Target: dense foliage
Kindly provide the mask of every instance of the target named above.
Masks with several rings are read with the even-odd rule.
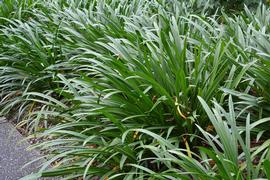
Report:
[[[213,11],[213,4],[205,1],[149,0],[134,1],[130,0],[41,0],[37,1],[25,0],[4,0],[0,5],[0,114],[14,118],[20,127],[27,129],[30,138],[38,138],[41,142],[31,146],[42,151],[46,160],[39,172],[25,178],[59,176],[68,179],[203,179],[245,179],[270,178],[269,124],[270,118],[270,83],[270,39],[269,35],[270,11],[265,5],[259,5],[255,11],[249,10],[247,6],[234,17],[224,11]]]
[[[247,6],[252,9],[257,7],[260,3],[264,3],[268,4],[270,2],[267,0],[260,1],[256,0],[214,0],[210,2],[212,3],[210,4],[214,4],[214,6],[218,7],[222,7],[228,11],[234,11],[236,13],[240,10],[244,8],[244,6]]]

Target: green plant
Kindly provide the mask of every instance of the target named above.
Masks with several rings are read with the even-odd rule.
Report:
[[[185,142],[187,148],[181,148],[181,144],[177,136],[172,136],[175,126],[167,127],[159,127],[143,129],[132,129],[126,130],[120,138],[116,137],[110,144],[106,140],[110,132],[112,127],[105,127],[98,131],[101,126],[96,122],[92,121],[70,123],[58,126],[44,132],[42,136],[55,135],[62,138],[48,141],[36,146],[40,146],[54,152],[62,150],[51,158],[41,169],[40,173],[35,175],[46,177],[64,175],[69,179],[82,176],[87,179],[97,175],[104,179],[130,179],[148,178],[153,179],[175,179],[179,178],[184,179],[199,179],[203,177],[206,179],[252,179],[261,177],[265,177],[265,171],[267,171],[267,162],[269,159],[269,139],[260,144],[260,136],[255,137],[252,135],[258,126],[269,121],[269,118],[262,119],[251,123],[249,114],[246,118],[246,122],[245,126],[238,126],[236,122],[239,115],[234,109],[231,96],[228,103],[229,109],[228,113],[215,101],[212,110],[201,97],[199,99],[213,126],[215,133],[210,133],[204,130],[198,124],[197,127],[204,136],[205,145],[200,147],[194,148],[192,152],[188,147],[188,142]],[[57,160],[58,165],[52,170],[44,170],[49,164]],[[75,129],[79,130],[82,127],[90,127],[80,131],[80,133],[74,131]],[[164,132],[160,134],[154,133],[157,129]],[[188,141],[194,138],[202,138],[192,135],[186,135],[192,137]],[[66,162],[74,162],[71,164]],[[90,132],[94,134],[89,135]]]
[[[14,18],[23,19],[28,17],[27,15],[27,11],[30,9],[35,7],[38,3],[38,1],[28,0],[4,0],[0,1],[0,23],[1,25],[5,23],[6,23],[5,18],[9,19]]]
[[[44,141],[32,147],[42,149],[47,160],[36,176],[63,176],[68,179],[81,178],[89,179],[97,176],[106,179],[198,179],[202,177],[206,179],[242,179],[263,178],[267,176],[269,139],[264,132],[268,130],[268,125],[258,126],[269,120],[268,85],[268,41],[269,10],[262,4],[254,13],[247,8],[236,16],[229,16],[224,12],[220,14],[211,12],[211,2],[197,1],[138,1],[118,0],[112,1],[62,0],[60,1],[41,1],[27,10],[27,17],[19,18],[15,15],[12,19],[4,18],[4,23],[0,28],[0,99],[1,115],[6,115],[18,110],[18,122],[33,134],[29,137],[40,138]],[[213,100],[214,106],[211,110],[208,105]]]
[[[251,9],[256,9],[259,4],[263,3],[267,4],[269,2],[266,0],[219,0],[217,1],[211,1],[211,5],[212,3],[214,7],[224,8],[225,10],[229,12],[230,11],[238,13],[239,11],[243,10],[245,6],[247,6]]]
[[[31,113],[36,107],[35,103],[25,101],[24,93],[29,92],[37,92],[47,94],[52,94],[54,89],[58,87],[58,83],[54,82],[56,72],[61,71],[61,63],[64,63],[64,57],[60,48],[56,43],[58,34],[57,31],[57,26],[48,28],[43,23],[38,21],[33,18],[31,18],[26,21],[17,19],[11,20],[5,19],[7,24],[1,26],[0,31],[1,46],[0,53],[0,72],[1,76],[0,78],[1,98],[0,105],[1,109],[0,114],[3,115],[12,114],[9,112],[18,111],[15,115],[19,120],[28,113]],[[67,66],[63,69],[67,70]]]

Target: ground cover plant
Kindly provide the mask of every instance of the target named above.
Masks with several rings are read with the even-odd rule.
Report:
[[[214,5],[209,1],[186,1],[146,0],[136,1],[122,0],[96,1],[85,0],[45,1],[0,1],[0,114],[15,119],[17,126],[26,130],[31,138],[41,139],[40,143],[35,144],[30,148],[36,148],[43,152],[46,162],[40,167],[40,171],[24,178],[29,179],[58,176],[64,179],[257,179],[270,178],[269,145],[270,141],[268,136],[270,116],[269,69],[269,37],[270,9],[265,5],[259,4],[255,11],[247,7],[233,15],[222,9],[213,9]]]

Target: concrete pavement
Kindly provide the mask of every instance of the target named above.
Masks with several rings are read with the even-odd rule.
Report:
[[[26,149],[29,145],[26,141],[22,141],[23,139],[22,135],[20,134],[12,124],[8,122],[3,118],[0,117],[0,180],[17,180],[26,175],[30,174],[36,170],[37,166],[36,165],[38,164],[33,164],[22,169],[23,166],[30,161],[38,157],[38,153],[34,151],[27,151]]]

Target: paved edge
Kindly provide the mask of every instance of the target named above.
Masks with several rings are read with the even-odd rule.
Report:
[[[40,156],[38,152],[36,151],[28,151],[27,148],[31,145],[26,141],[25,141],[23,136],[17,131],[15,127],[4,118],[0,118],[0,174],[1,180],[16,180],[21,178],[24,176],[28,175],[37,171],[37,169],[41,163],[42,162],[36,162],[25,167],[23,166],[29,162],[39,157]]]

